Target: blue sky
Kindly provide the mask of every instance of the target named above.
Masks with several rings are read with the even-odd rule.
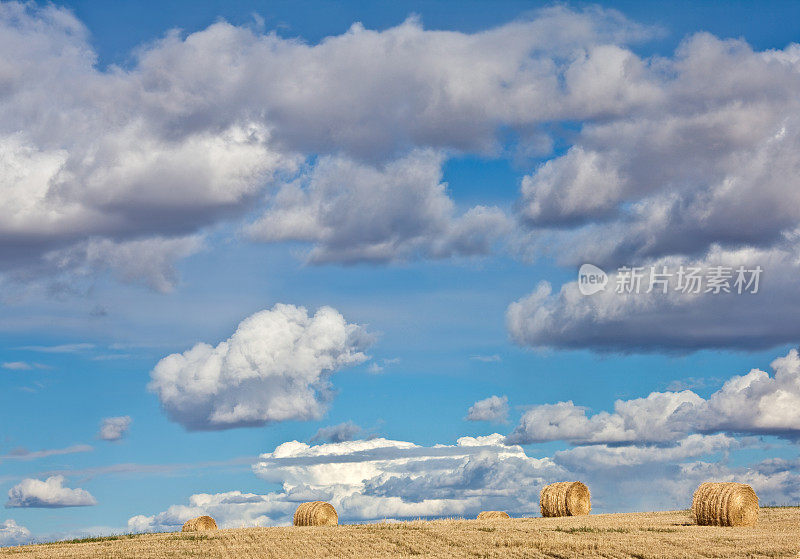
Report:
[[[800,74],[800,7],[791,2],[542,4],[526,2],[268,3],[229,2],[1,4],[0,198],[0,286],[0,495],[10,494],[0,521],[0,545],[89,534],[176,529],[189,517],[208,512],[227,526],[283,524],[305,496],[333,501],[344,521],[473,514],[490,507],[536,516],[541,485],[568,477],[588,480],[597,512],[683,508],[697,483],[714,478],[751,482],[767,504],[800,501],[800,381],[797,271],[799,114],[795,92]],[[763,266],[763,280],[758,294],[620,296],[611,289],[621,266]],[[593,262],[609,272],[610,288],[592,297],[579,295],[575,276],[581,262]],[[124,427],[101,437],[101,424],[115,417]],[[342,454],[358,466],[341,467]]]

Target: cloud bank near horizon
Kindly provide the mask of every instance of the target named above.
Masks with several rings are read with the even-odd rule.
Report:
[[[781,504],[800,499],[800,481],[796,461],[775,458],[744,464],[730,458],[735,452],[765,449],[771,444],[760,436],[777,436],[796,441],[800,430],[800,355],[795,349],[773,361],[774,377],[758,369],[728,379],[720,389],[704,400],[692,391],[653,393],[643,398],[616,401],[613,412],[602,412],[589,416],[586,409],[567,402],[534,406],[526,411],[511,434],[459,438],[455,445],[439,444],[425,446],[406,441],[377,438],[309,444],[291,440],[262,455],[252,468],[257,477],[281,489],[265,494],[234,492],[192,495],[188,505],[175,505],[158,514],[132,516],[127,527],[134,531],[166,531],[178,529],[187,518],[209,513],[226,527],[286,525],[300,501],[323,500],[333,503],[343,521],[353,522],[422,517],[473,516],[482,510],[505,510],[515,516],[537,515],[539,492],[544,485],[564,479],[582,479],[591,486],[595,511],[675,510],[687,507],[696,486],[710,479],[750,483],[765,504]],[[543,456],[533,446],[529,452],[521,446],[556,441],[568,443],[569,447]],[[499,403],[507,407],[507,399],[492,397],[477,403]]]

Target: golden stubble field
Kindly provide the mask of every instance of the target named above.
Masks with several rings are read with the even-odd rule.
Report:
[[[579,517],[500,520],[447,520],[322,527],[250,528],[191,534],[171,533],[130,536],[88,543],[62,543],[1,549],[0,557],[149,559],[174,558],[349,558],[372,559],[395,557],[442,558],[589,557],[629,558],[768,557],[800,558],[800,508],[765,508],[760,511],[758,526],[749,528],[700,527],[691,524],[688,511],[647,513],[594,515]]]

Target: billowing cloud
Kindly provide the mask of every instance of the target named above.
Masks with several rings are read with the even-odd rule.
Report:
[[[624,444],[579,446],[541,458],[530,458],[520,446],[504,444],[504,436],[495,434],[484,437],[463,437],[454,445],[439,444],[428,447],[384,438],[315,445],[291,441],[262,456],[254,466],[255,474],[267,482],[280,484],[281,490],[263,494],[236,492],[191,495],[188,505],[174,505],[159,514],[132,516],[127,527],[133,532],[178,530],[186,519],[202,514],[211,514],[224,527],[288,525],[299,502],[318,499],[332,502],[343,522],[447,516],[473,516],[482,509],[505,510],[516,516],[537,514],[539,492],[546,483],[567,479],[582,479],[590,485],[595,511],[672,510],[688,507],[695,487],[708,479],[734,480],[752,484],[764,503],[782,503],[800,498],[800,477],[796,470],[796,461],[768,460],[745,466],[730,466],[725,457],[739,449],[752,449],[754,443],[724,434],[707,435],[693,434],[669,444]]]
[[[67,248],[50,251],[43,255],[41,267],[26,272],[47,274],[56,278],[63,283],[74,285],[105,271],[110,271],[120,281],[144,284],[154,290],[163,293],[172,291],[179,278],[174,267],[174,262],[199,252],[203,246],[203,239],[197,235],[170,238],[161,236],[119,242],[101,238],[92,238],[87,241],[77,243]],[[24,274],[15,276],[21,278]]]
[[[795,178],[798,161],[798,45],[760,53],[741,41],[722,40],[703,33],[688,38],[672,56],[642,59],[628,46],[653,34],[611,10],[551,7],[505,25],[474,33],[426,30],[416,18],[380,32],[355,24],[345,33],[311,44],[220,22],[186,36],[174,31],[138,50],[130,68],[98,69],[86,28],[65,8],[8,2],[0,10],[3,52],[13,53],[4,74],[4,102],[0,114],[0,202],[0,252],[6,276],[26,281],[38,275],[93,276],[107,269],[122,280],[142,282],[159,291],[171,290],[177,279],[171,262],[199,251],[205,228],[224,220],[262,214],[248,229],[254,238],[269,242],[300,241],[310,243],[310,262],[389,261],[486,253],[509,224],[500,209],[478,205],[456,211],[441,179],[442,163],[453,154],[506,155],[499,130],[515,133],[519,150],[550,157],[558,123],[582,123],[566,151],[544,163],[522,181],[519,216],[534,232],[533,253],[552,251],[569,264],[589,253],[599,265],[674,255],[701,255],[715,246],[772,248],[797,227],[800,215]],[[770,214],[769,224],[752,216]]]
[[[499,208],[478,206],[456,217],[454,204],[447,194],[441,168],[444,159],[442,155],[429,151],[416,151],[406,157],[377,168],[340,157],[325,157],[311,169],[308,176],[285,186],[276,194],[269,209],[249,230],[253,237],[265,241],[302,241],[314,243],[308,258],[314,263],[366,261],[382,262],[421,256],[439,258],[460,255],[486,254],[496,239],[510,228],[510,221]]]
[[[368,359],[364,351],[372,342],[372,337],[360,325],[347,323],[340,313],[329,307],[322,307],[311,317],[304,307],[278,304],[271,309],[259,312],[242,321],[233,336],[214,347],[201,342],[185,352],[170,355],[160,360],[152,371],[149,389],[157,394],[164,409],[170,418],[190,430],[210,430],[262,425],[278,421],[320,419],[331,396],[329,380],[330,375],[341,368],[358,364]]]
[[[671,257],[630,265],[641,267],[642,282],[638,292],[617,292],[621,282],[627,277],[607,268],[609,281],[605,290],[589,296],[581,295],[577,282],[565,283],[556,293],[548,282],[541,282],[532,293],[508,306],[506,316],[508,329],[513,339],[522,345],[572,349],[589,348],[600,351],[691,351],[707,348],[738,349],[762,349],[795,342],[800,338],[800,327],[794,317],[800,312],[800,293],[795,279],[800,272],[796,254],[799,245],[795,237],[778,247],[767,249],[746,248],[733,250],[714,247],[699,259]],[[680,270],[698,269],[701,278],[707,278],[712,270],[720,266],[727,270],[730,293],[707,292],[709,282],[704,279],[699,294],[679,288]],[[751,271],[760,268],[758,292],[753,294],[753,286],[739,294],[735,282],[740,268],[744,269],[744,279],[749,282],[754,275]],[[666,269],[669,275],[666,294],[659,284],[648,294],[651,272],[658,274]]]
[[[104,418],[101,423],[98,437],[103,440],[110,441],[116,441],[125,437],[130,427],[132,421],[130,416],[119,416],[113,417]]]
[[[672,56],[643,60],[628,53],[617,57],[623,91],[645,85],[655,92],[647,101],[603,120],[585,122],[564,154],[546,161],[522,180],[519,216],[531,232],[518,245],[527,257],[548,254],[561,264],[575,267],[588,261],[610,271],[622,266],[661,269],[662,265],[679,266],[763,266],[764,275],[763,293],[757,297],[693,297],[672,293],[665,296],[619,296],[610,291],[588,298],[580,297],[570,283],[554,294],[546,284],[508,308],[511,335],[524,345],[620,351],[685,350],[708,348],[760,349],[800,340],[796,317],[800,292],[794,279],[800,271],[796,256],[800,226],[800,117],[800,101],[795,93],[800,85],[800,45],[792,44],[781,50],[755,51],[743,40],[722,40],[704,32],[688,37]],[[613,55],[599,47],[580,64],[612,64]]]
[[[264,495],[233,491],[217,494],[196,494],[191,496],[188,505],[172,505],[165,511],[152,516],[138,515],[130,518],[128,522],[128,530],[132,532],[159,532],[179,530],[188,519],[207,514],[211,515],[222,528],[232,528],[289,524],[294,511],[299,503],[287,499],[282,494],[274,493]]]
[[[794,92],[800,84],[800,46],[793,44],[783,50],[756,52],[742,40],[722,40],[704,32],[687,38],[671,58],[654,58],[646,63],[629,53],[617,54],[619,67],[629,69],[621,81],[626,92],[645,83],[656,91],[645,105],[628,106],[623,116],[585,125],[566,154],[548,161],[522,182],[521,216],[534,228],[586,228],[595,241],[581,248],[599,264],[618,265],[632,261],[671,255],[698,255],[716,244],[728,248],[746,246],[770,247],[800,224],[800,200],[796,181],[800,135],[799,102]],[[594,64],[612,65],[615,56],[608,52],[595,58]],[[580,235],[573,239],[580,243],[588,239]],[[599,82],[588,70],[583,74]],[[592,54],[584,63],[592,65]],[[755,216],[772,216],[766,221]]]
[[[13,519],[8,519],[1,523],[0,524],[0,547],[20,545],[28,543],[31,538],[31,533],[26,527],[18,525]]]
[[[587,415],[587,410],[570,401],[534,406],[523,414],[519,424],[507,440],[514,444],[561,440],[579,443],[619,443],[674,442],[691,433],[712,433],[716,432],[773,435],[795,440],[800,439],[800,357],[794,348],[785,356],[774,360],[771,365],[775,372],[773,377],[763,370],[755,369],[742,376],[733,376],[706,400],[689,390],[678,392],[655,392],[646,397],[615,402],[614,411]]]
[[[5,508],[55,508],[89,506],[97,505],[96,499],[87,491],[79,488],[72,489],[64,486],[65,477],[61,475],[48,477],[45,481],[29,478],[24,480],[10,489],[8,493],[9,498]]]
[[[611,469],[625,467],[634,467],[659,463],[673,463],[692,458],[736,450],[744,446],[739,440],[726,434],[721,433],[713,435],[693,434],[679,440],[673,445],[638,444],[634,445],[602,444],[579,446],[566,450],[557,451],[553,456],[554,461],[573,472],[585,472],[589,469]]]
[[[480,421],[503,422],[508,420],[509,409],[507,396],[501,396],[494,395],[490,397],[476,402],[469,409],[465,419],[471,421]]]
[[[778,505],[800,499],[800,477],[792,461],[771,459],[735,466],[728,457],[739,449],[748,449],[752,446],[723,434],[713,435],[691,435],[673,445],[601,445],[583,446],[553,454],[553,460],[570,471],[573,477],[586,480],[592,489],[593,509],[615,511],[674,510],[689,508],[692,495],[699,484],[709,480],[732,481],[750,484],[756,491],[762,505]]]
[[[177,505],[158,515],[132,517],[128,524],[131,531],[174,530],[192,516],[209,513],[225,526],[289,524],[296,506],[302,501],[318,499],[331,501],[343,521],[356,521],[427,516],[471,516],[484,509],[501,507],[517,514],[532,513],[538,509],[539,490],[546,480],[552,480],[562,472],[551,460],[528,457],[521,447],[503,445],[503,436],[496,434],[484,437],[463,437],[454,445],[419,446],[413,443],[379,438],[311,446],[293,440],[277,447],[274,452],[262,455],[253,468],[256,475],[268,482],[281,484],[283,491],[261,495],[245,494],[238,492],[192,496],[189,506]]]
[[[484,509],[506,510],[517,516],[537,514],[539,491],[544,484],[566,479],[581,479],[591,486],[594,511],[672,510],[687,507],[696,486],[711,479],[751,483],[764,504],[778,504],[800,499],[800,478],[795,460],[771,459],[747,463],[735,453],[747,452],[747,459],[758,453],[772,454],[772,444],[761,441],[759,434],[796,439],[800,433],[800,352],[792,350],[772,362],[773,376],[756,368],[745,375],[730,377],[719,390],[704,399],[692,391],[655,392],[646,397],[616,401],[613,412],[591,413],[569,401],[537,406],[527,410],[513,434],[460,438],[455,445],[441,444],[422,446],[410,442],[378,438],[312,445],[296,441],[282,443],[273,452],[261,455],[252,468],[258,477],[282,489],[265,494],[235,492],[193,495],[187,505],[175,505],[161,513],[130,518],[131,531],[176,530],[189,517],[209,513],[228,527],[289,524],[298,502],[323,499],[334,504],[344,522],[443,516],[471,516]],[[519,444],[564,440],[571,446],[534,459]]]
[[[651,33],[615,12],[594,8],[575,12],[559,6],[542,10],[529,18],[477,33],[425,30],[416,18],[380,32],[355,24],[345,33],[311,44],[221,22],[185,36],[175,31],[138,49],[129,68],[100,69],[85,26],[68,9],[7,1],[0,6],[0,49],[10,54],[3,75],[3,105],[0,109],[0,262],[9,277],[26,282],[38,276],[95,274],[108,270],[124,281],[138,281],[164,292],[176,284],[172,262],[196,251],[205,227],[250,213],[267,194],[270,206],[255,231],[262,240],[311,239],[313,261],[387,260],[484,252],[502,216],[495,210],[477,206],[458,215],[437,178],[440,154],[427,164],[409,152],[498,154],[498,130],[512,127],[546,145],[536,127],[551,120],[602,117],[653,97],[647,85],[627,87],[624,79],[640,72],[622,44],[645,38]],[[335,187],[342,197],[365,196],[368,201],[347,207],[341,217],[318,206],[336,200]],[[271,219],[288,225],[299,214],[313,216],[313,224],[279,233]],[[420,199],[433,204],[421,217],[409,209],[409,202]],[[371,230],[366,241],[350,234],[359,225]],[[601,90],[587,80],[589,74],[607,85]],[[292,182],[304,162],[313,168]],[[602,44],[608,47],[585,60],[589,51]],[[273,199],[273,186],[288,182]],[[298,183],[307,183],[304,192],[296,193]],[[366,191],[373,176],[374,196]]]
[[[326,442],[337,443],[350,441],[356,438],[362,433],[363,429],[351,421],[320,428],[311,439],[312,442]]]

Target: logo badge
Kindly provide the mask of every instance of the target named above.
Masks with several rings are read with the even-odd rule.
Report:
[[[604,290],[608,282],[608,276],[602,269],[592,264],[585,263],[580,268],[578,274],[578,286],[580,293],[587,296],[598,292]]]

